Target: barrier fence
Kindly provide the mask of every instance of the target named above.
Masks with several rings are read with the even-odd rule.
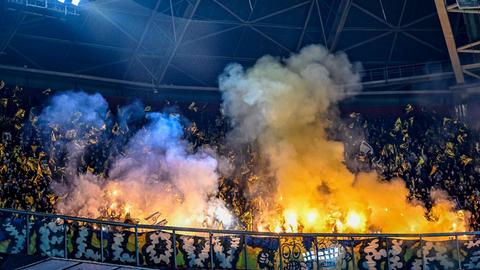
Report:
[[[401,78],[413,77],[452,72],[451,62],[447,61],[435,61],[433,62],[421,63],[415,64],[394,66],[380,67],[378,68],[366,69],[359,72],[363,82],[382,81],[388,82],[388,81]]]
[[[132,265],[150,268],[243,269],[425,269],[480,269],[480,232],[416,234],[363,234],[269,233],[231,230],[216,230],[132,224],[8,209],[0,209],[0,253],[49,256],[80,260]]]

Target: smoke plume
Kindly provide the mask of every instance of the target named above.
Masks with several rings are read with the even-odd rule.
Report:
[[[114,216],[127,214],[143,222],[158,223],[165,219],[169,225],[184,226],[214,226],[213,221],[221,221],[225,227],[233,220],[222,201],[211,198],[218,190],[217,158],[207,147],[194,151],[190,143],[183,139],[183,128],[178,115],[155,112],[145,115],[147,123],[130,138],[122,138],[121,142],[128,141],[123,147],[122,154],[113,155],[108,177],[86,173],[78,173],[79,159],[89,146],[106,141],[102,136],[107,136],[105,131],[110,125],[107,115],[107,102],[99,95],[68,92],[52,98],[50,104],[45,108],[40,117],[44,133],[56,137],[50,151],[55,154],[56,149],[62,149],[67,158],[67,179],[63,182],[56,182],[52,186],[55,192],[62,196],[57,206],[60,213],[91,217]],[[120,124],[120,129],[128,127],[128,123],[143,117],[143,106],[137,103],[120,109],[116,123]],[[120,140],[114,138],[108,140]]]
[[[251,68],[245,69],[239,64],[229,65],[218,81],[223,95],[223,111],[232,120],[233,129],[228,136],[230,141],[238,143],[256,143],[260,150],[260,156],[269,166],[261,177],[266,182],[257,186],[268,189],[271,196],[251,199],[267,201],[261,217],[256,221],[260,230],[289,231],[306,230],[320,232],[378,231],[391,232],[450,230],[457,221],[457,214],[453,212],[453,205],[440,195],[435,208],[439,215],[439,220],[431,223],[425,219],[425,209],[419,202],[407,202],[408,191],[402,180],[382,181],[374,174],[353,175],[345,166],[343,143],[328,140],[325,129],[333,119],[329,118],[331,109],[343,98],[360,90],[360,76],[344,54],[330,54],[325,48],[318,46],[309,46],[286,59],[280,59],[265,55]],[[267,184],[268,178],[275,178],[275,187]]]

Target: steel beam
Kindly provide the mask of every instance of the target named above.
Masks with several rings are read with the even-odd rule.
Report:
[[[473,69],[480,68],[480,63],[473,63],[475,64],[471,64],[463,65],[462,67],[465,69]]]
[[[205,86],[209,85],[205,82],[197,78],[196,78],[189,73],[185,71],[181,68],[172,63],[170,64],[170,68],[174,69],[183,74],[187,77],[199,84]]]
[[[334,31],[329,35],[328,42],[328,46],[330,50],[331,51],[335,51],[341,32],[342,32],[344,27],[351,7],[353,0],[341,0],[339,6],[338,10],[342,11],[341,12],[340,16],[337,16],[333,25],[332,29],[334,29]]]
[[[423,21],[432,17],[436,16],[437,14],[438,13],[435,12],[431,13],[420,18],[414,20],[401,26],[402,28],[406,28]]]
[[[292,29],[301,30],[302,26],[297,25],[287,24],[289,22],[285,22],[285,24],[263,22],[257,21],[261,18],[250,21],[239,20],[242,19],[236,15],[238,17],[237,20],[228,20],[212,19],[208,19],[196,18],[194,23],[220,24],[221,25],[241,25],[243,26],[249,23],[253,23],[257,26],[261,26],[274,28],[285,29]],[[135,16],[148,18],[149,17],[145,14],[132,11],[119,10],[108,8],[98,8],[96,9],[106,12],[110,13],[123,14]],[[159,16],[154,20],[157,22],[171,22],[171,16]],[[290,11],[289,10],[282,10],[282,12]],[[300,6],[305,4],[299,3]],[[184,19],[186,18],[179,18],[179,20]]]
[[[20,38],[30,40],[36,40],[61,44],[72,44],[77,46],[89,48],[109,51],[113,51],[119,53],[125,54],[126,57],[131,50],[127,48],[123,47],[86,42],[74,41],[63,39],[47,37],[25,34],[17,34],[16,38]],[[221,59],[229,61],[254,61],[258,58],[240,57],[232,57],[217,55],[209,55],[187,54],[183,54],[177,53],[176,57],[186,58],[190,57],[197,58],[199,57],[204,58]],[[140,53],[136,55],[139,58],[165,58],[169,55],[163,55],[152,53]],[[189,44],[191,40],[182,43],[182,45]],[[216,34],[220,34],[217,31]],[[229,30],[234,30],[230,28]]]
[[[15,36],[19,28],[20,28],[26,17],[26,13],[22,13],[18,19],[17,17],[17,20],[13,29],[11,29],[11,31],[7,33],[7,38],[0,42],[0,55],[3,54],[10,44],[12,40]]]
[[[237,14],[229,8],[222,3],[217,0],[213,0],[213,2],[214,2],[227,12],[236,18],[239,22],[244,23],[245,21]]]
[[[401,27],[397,27],[389,29],[373,27],[346,27],[342,30],[345,32],[349,31],[350,32],[382,32],[386,31],[393,32],[406,32],[404,31],[413,32],[433,32],[442,31],[441,29],[431,28],[404,28],[402,25]]]
[[[284,50],[289,53],[292,53],[292,51],[288,48],[283,45],[279,42],[268,35],[262,31],[258,29],[252,25],[249,25],[249,26],[252,30],[256,32],[276,45]]]
[[[388,22],[382,18],[378,16],[372,12],[363,7],[356,3],[352,3],[352,7],[353,5],[354,7],[362,12],[367,15],[381,23],[389,27],[390,28],[395,28],[395,25],[392,24]]]
[[[407,37],[416,41],[421,44],[434,50],[442,54],[445,52],[441,49],[435,46],[430,43],[419,38],[407,32],[402,31],[401,34],[402,34]]]
[[[42,68],[42,66],[34,60],[30,58],[30,57],[26,55],[16,48],[10,44],[9,49],[13,51],[24,59],[28,62],[34,66],[38,68]]]
[[[121,88],[127,88],[142,89],[153,92],[153,89],[184,90],[193,91],[204,91],[217,92],[219,88],[211,86],[196,86],[174,85],[156,85],[152,83],[127,81],[123,80],[101,77],[68,73],[29,68],[16,67],[4,65],[0,65],[0,74],[8,76],[8,74],[17,74],[16,77],[34,81],[44,77],[49,79],[55,78],[59,81],[71,82],[68,85],[93,85],[97,86],[108,85],[121,86]],[[390,78],[368,81],[360,83],[365,87],[379,87],[389,85],[396,85],[408,83],[437,80],[453,77],[453,72],[439,72],[437,73],[427,74],[407,77],[403,77],[388,79]],[[355,93],[361,95],[372,95],[372,93],[366,92]],[[476,68],[476,65],[466,65],[466,68]],[[395,93],[402,94],[401,92],[395,91],[390,91],[392,95]],[[118,93],[120,97],[123,94]]]
[[[398,37],[398,33],[395,33],[393,41],[390,48],[388,60],[388,65],[389,65],[393,55],[396,45]],[[402,9],[397,23],[397,27],[400,27],[402,24],[403,19],[405,12],[406,6],[408,2],[408,0],[404,0],[402,7]]]
[[[170,9],[170,13],[172,26],[172,31],[174,39],[175,44],[177,41],[176,27],[175,22],[174,10],[172,0],[169,0]]]
[[[321,27],[324,44],[324,45],[328,50],[328,43],[326,35],[325,26],[324,27],[323,17],[321,12],[319,0],[315,0],[316,3],[315,3],[318,16],[319,16],[320,24]]]
[[[96,8],[92,8],[92,10],[93,10],[108,22],[128,38],[135,43],[139,42],[138,41],[135,37],[122,27],[120,24],[116,22],[112,19],[100,9]]]
[[[473,72],[466,69],[463,69],[463,72],[468,75],[472,77],[480,80],[480,75],[473,73]]]
[[[135,59],[136,59],[137,55],[150,28],[153,22],[160,4],[162,1],[161,0],[157,0],[155,6],[152,11],[151,15],[148,20],[141,36],[137,43],[137,44],[131,55],[124,73],[123,78],[125,80]]]
[[[233,53],[234,58],[237,54],[238,50],[242,45],[241,43],[244,37],[246,29],[246,27],[242,27],[246,25],[244,24],[240,25],[242,26],[241,33],[239,37]],[[256,0],[255,1],[252,6],[247,19],[246,22],[250,22],[254,11],[258,1]]]
[[[236,25],[223,29],[207,34],[201,36],[193,39],[189,39],[188,41],[184,41],[181,45],[182,46],[188,45],[212,37],[238,29],[242,27],[244,25]]]
[[[128,58],[124,58],[124,59],[117,60],[109,62],[96,65],[90,66],[89,67],[75,70],[72,72],[77,74],[80,73],[84,73],[90,71],[91,71],[109,66],[123,63],[128,61],[129,60]]]
[[[358,43],[346,48],[342,48],[343,51],[347,51],[358,47],[371,42],[389,35],[393,33],[394,32],[387,31],[385,32],[368,39]]]
[[[477,42],[470,43],[460,47],[457,48],[458,52],[466,52],[467,50],[472,48],[473,47],[480,45],[480,41],[475,41]]]
[[[287,7],[277,11],[271,13],[256,19],[251,21],[251,23],[255,23],[269,18],[273,17],[291,10],[295,9],[299,7],[304,6],[310,3],[310,1],[308,0],[307,1],[301,2],[297,4]]]
[[[457,13],[476,14],[480,14],[480,10],[470,9],[465,9],[451,8],[453,9],[448,9],[448,12]]]
[[[309,23],[312,11],[315,4],[316,0],[311,0],[310,6],[308,10],[307,15],[305,19],[304,24],[299,40],[298,40],[296,49],[297,51],[300,49],[303,42],[304,36]]]
[[[455,76],[457,84],[464,84],[465,80],[457,50],[456,44],[452,30],[444,0],[435,0],[435,3],[438,15],[442,28],[444,36],[448,50],[452,66]]]
[[[17,67],[5,65],[0,65],[0,72],[4,71],[13,72],[18,72],[26,74],[35,75],[53,76],[55,77],[76,80],[82,80],[95,82],[100,84],[105,83],[111,84],[122,85],[132,87],[155,89],[153,88],[160,89],[185,90],[213,91],[218,91],[217,87],[184,86],[180,85],[156,85],[149,83],[128,81],[116,79],[101,77],[61,72],[51,71],[39,69]]]
[[[196,0],[196,2],[192,10],[178,39],[173,49],[168,58],[164,68],[160,71],[159,76],[155,76],[159,83],[161,83],[164,78],[165,75],[179,47],[183,40],[185,34],[196,12],[196,11],[200,4],[202,0]]]

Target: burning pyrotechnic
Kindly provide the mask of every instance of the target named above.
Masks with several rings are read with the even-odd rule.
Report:
[[[346,216],[346,220],[345,225],[349,228],[354,231],[365,231],[366,229],[366,219],[364,215],[360,213],[358,213],[354,211],[349,211]]]
[[[218,188],[218,179],[217,166],[220,159],[207,147],[194,151],[192,146],[182,138],[183,128],[177,115],[158,113],[144,114],[143,107],[136,104],[122,109],[117,122],[126,123],[130,119],[122,119],[123,115],[147,118],[148,124],[131,137],[123,147],[121,155],[117,155],[111,165],[108,178],[88,173],[82,174],[77,173],[79,158],[86,149],[88,144],[84,136],[64,137],[66,133],[88,133],[92,127],[97,128],[109,124],[106,120],[107,104],[101,96],[69,92],[55,97],[41,115],[44,131],[51,131],[51,126],[66,127],[58,129],[57,134],[58,139],[54,143],[55,148],[67,149],[69,180],[63,183],[55,183],[51,186],[63,199],[57,204],[57,210],[62,213],[89,217],[125,220],[136,222],[185,226],[227,227],[231,225],[234,219],[222,201],[214,198]]]
[[[465,221],[455,213],[453,205],[441,192],[431,193],[435,203],[432,212],[438,218],[429,221],[425,217],[426,209],[418,202],[407,201],[408,190],[402,180],[383,181],[374,174],[353,175],[345,166],[343,144],[328,140],[325,129],[333,119],[329,113],[338,101],[359,90],[360,77],[344,54],[331,54],[324,48],[317,46],[305,47],[298,55],[293,55],[286,59],[279,59],[268,56],[262,57],[253,67],[246,70],[238,64],[229,65],[220,79],[220,86],[224,100],[223,108],[227,116],[231,118],[234,127],[228,137],[232,144],[257,143],[260,152],[259,156],[267,166],[260,171],[259,179],[265,183],[250,186],[249,198],[260,201],[262,215],[255,219],[258,230],[277,231],[280,226],[283,231],[352,232],[407,232],[411,227],[417,232],[452,231],[454,223],[456,230],[465,230]],[[276,185],[273,189],[271,182],[272,177]]]

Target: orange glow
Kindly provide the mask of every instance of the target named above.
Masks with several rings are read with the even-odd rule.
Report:
[[[468,212],[460,211],[455,212],[449,200],[439,196],[431,212],[433,218],[429,220],[425,218],[425,208],[420,204],[413,204],[404,199],[394,199],[390,196],[393,192],[402,193],[406,197],[408,191],[401,180],[395,180],[389,183],[379,181],[367,174],[358,176],[356,187],[348,192],[343,192],[327,194],[324,198],[318,197],[316,192],[312,193],[295,189],[295,193],[284,191],[282,196],[278,196],[278,204],[281,208],[273,213],[266,211],[261,221],[253,225],[257,231],[272,232],[278,233],[282,232],[361,233],[414,233],[467,231]],[[152,213],[156,213],[138,206],[138,202],[123,197],[124,191],[120,191],[118,186],[113,186],[105,192],[108,202],[106,212],[112,218],[121,218],[128,215],[144,223],[152,223]],[[230,228],[236,218],[226,209],[213,207],[210,214],[222,222],[223,228]],[[169,224],[181,226],[195,226],[199,220],[205,220],[205,216],[197,217],[179,215],[170,217]],[[159,211],[154,221],[159,223],[163,218]],[[205,226],[211,226],[205,222]]]
[[[365,216],[364,216],[361,214],[354,211],[349,211],[346,217],[346,221],[345,225],[355,231],[365,231],[366,225],[366,221]]]
[[[124,209],[125,212],[125,215],[130,214],[130,212],[131,206],[127,204],[125,207],[125,211]]]
[[[307,214],[306,218],[306,222],[309,224],[314,224],[316,220],[318,215],[317,211],[313,210],[310,210]]]

